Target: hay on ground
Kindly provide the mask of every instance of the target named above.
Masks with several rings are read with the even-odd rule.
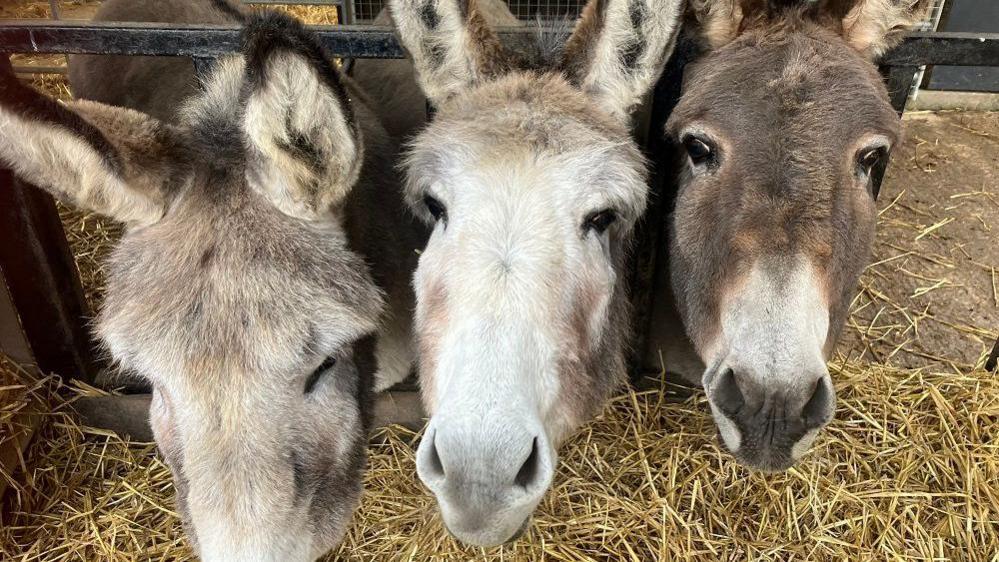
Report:
[[[999,378],[983,371],[907,370],[846,364],[833,367],[840,406],[835,420],[803,463],[784,474],[760,474],[743,469],[718,447],[714,427],[701,394],[677,404],[668,390],[621,395],[562,448],[562,458],[553,487],[541,504],[528,535],[511,546],[485,550],[461,547],[443,531],[433,500],[414,476],[413,446],[419,436],[398,427],[385,428],[372,448],[362,506],[335,560],[466,560],[550,561],[687,559],[696,560],[990,560],[999,550],[999,442]],[[174,512],[170,474],[149,444],[129,444],[112,435],[80,427],[66,416],[48,427],[27,453],[35,462],[0,534],[0,550],[19,560],[45,561],[92,560],[193,560]]]

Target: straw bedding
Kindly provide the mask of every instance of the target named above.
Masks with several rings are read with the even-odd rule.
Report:
[[[927,272],[934,262],[947,262],[948,280],[967,267],[960,256],[934,254],[922,244],[946,234],[947,228],[933,227],[941,213],[904,193],[898,200],[884,202],[875,262],[863,278],[840,357],[831,364],[839,400],[836,419],[803,463],[784,474],[758,474],[740,467],[721,451],[703,397],[663,383],[661,390],[621,395],[560,450],[561,461],[554,486],[542,502],[529,533],[512,546],[486,550],[462,548],[443,531],[432,498],[416,479],[412,448],[419,436],[399,427],[383,428],[372,444],[363,502],[345,542],[331,560],[644,560],[667,559],[724,560],[944,560],[999,561],[999,401],[999,376],[981,371],[981,348],[994,336],[999,301],[982,291],[971,304],[986,310],[984,328],[957,321],[920,300],[945,289],[939,272]],[[111,560],[193,560],[173,511],[171,476],[151,444],[127,443],[114,435],[80,426],[69,407],[73,397],[96,389],[67,387],[54,378],[40,378],[0,358],[0,443],[20,436],[28,425],[39,429],[13,474],[0,474],[0,481],[10,482],[0,534],[0,560],[30,561]],[[64,209],[63,219],[92,306],[99,306],[103,284],[102,259],[119,235],[115,226],[87,214]],[[937,332],[973,346],[970,355],[945,348],[930,358],[918,343]],[[995,214],[999,208],[987,187],[964,197]],[[44,91],[69,96],[61,78],[35,80]],[[919,161],[918,151],[894,160],[893,175]],[[918,367],[887,367],[904,352],[921,359]],[[930,289],[917,296],[902,280],[915,278]],[[987,268],[997,265],[994,255],[973,257]],[[909,208],[930,217],[922,221],[904,217]],[[914,232],[887,239],[893,230]],[[888,179],[886,193],[899,193]]]
[[[758,474],[739,467],[720,451],[701,394],[678,402],[672,390],[625,394],[610,404],[599,418],[585,427],[564,447],[555,485],[541,504],[529,535],[512,546],[484,551],[459,547],[441,528],[432,500],[415,478],[412,445],[417,436],[397,426],[382,430],[380,443],[372,446],[363,504],[336,560],[646,560],[682,557],[703,560],[880,560],[885,559],[994,560],[999,550],[999,467],[999,379],[983,371],[904,370],[847,364],[832,366],[840,401],[836,420],[810,456],[799,466],[784,474]],[[14,560],[192,560],[174,513],[169,471],[156,456],[153,445],[124,443],[118,437],[79,426],[61,406],[25,454],[32,467],[18,476],[18,493],[9,497],[7,522],[0,532],[0,551]]]

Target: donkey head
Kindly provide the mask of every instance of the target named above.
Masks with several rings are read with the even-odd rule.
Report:
[[[834,390],[825,364],[844,322],[855,283],[868,261],[877,216],[871,178],[900,136],[900,124],[872,60],[887,49],[911,17],[910,0],[833,0],[817,2],[722,0],[694,5],[711,49],[702,59],[687,68],[681,101],[667,124],[668,132],[687,152],[671,227],[671,273],[676,299],[689,335],[707,368],[702,380],[724,444],[741,462],[765,470],[785,469],[801,457],[834,414]]]
[[[312,560],[339,542],[360,494],[372,367],[371,337],[382,309],[382,298],[361,258],[350,251],[341,222],[342,206],[358,176],[363,150],[351,106],[334,66],[297,21],[264,14],[247,22],[243,53],[220,61],[203,94],[191,101],[179,126],[165,124],[138,112],[89,102],[58,104],[19,84],[9,71],[0,80],[0,160],[26,180],[75,205],[100,212],[127,223],[130,228],[113,255],[105,305],[98,320],[98,332],[117,362],[149,379],[156,388],[150,415],[157,442],[174,474],[178,504],[190,537],[204,560]]]
[[[625,372],[623,350],[629,329],[623,270],[631,229],[646,203],[646,172],[643,158],[629,134],[629,113],[655,81],[673,45],[682,0],[610,0],[591,3],[565,49],[561,71],[519,72],[473,2],[464,0],[395,0],[390,7],[401,38],[412,58],[420,84],[437,111],[433,122],[413,142],[406,161],[409,201],[417,214],[435,226],[414,278],[422,397],[432,416],[416,457],[419,476],[437,497],[447,528],[461,540],[475,545],[494,545],[516,538],[550,484],[556,464],[556,447],[566,434],[596,412]]]

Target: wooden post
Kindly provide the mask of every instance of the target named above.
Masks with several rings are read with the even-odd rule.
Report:
[[[50,196],[17,180],[9,170],[0,169],[0,350],[19,363],[36,364],[42,372],[92,382],[95,374],[91,339],[86,329],[87,308],[73,257],[69,249],[56,206]]]

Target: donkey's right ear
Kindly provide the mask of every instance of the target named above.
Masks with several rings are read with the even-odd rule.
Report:
[[[183,174],[185,158],[181,137],[172,127],[138,112],[91,102],[73,102],[63,105],[38,93],[18,81],[5,57],[0,57],[0,163],[10,168],[20,177],[72,205],[94,211],[131,225],[149,225],[162,218]]]
[[[390,0],[389,9],[401,42],[413,62],[418,80],[424,93],[432,103],[439,104],[460,91],[474,85],[483,79],[495,76],[505,71],[509,62],[497,37],[477,9],[475,0]]]

